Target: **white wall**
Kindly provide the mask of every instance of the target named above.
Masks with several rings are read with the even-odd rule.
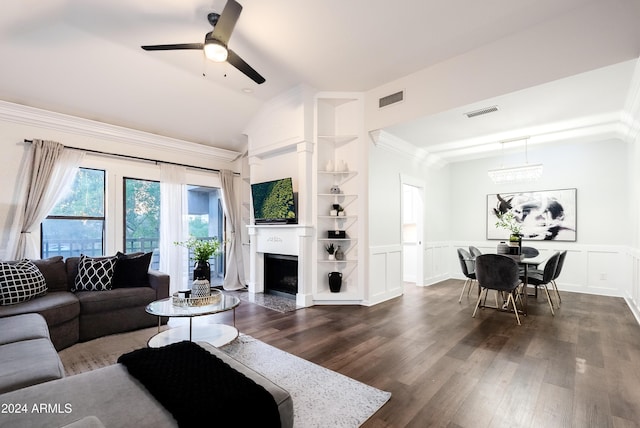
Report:
[[[408,152],[395,151],[384,146],[372,143],[369,160],[369,245],[370,257],[369,276],[370,290],[369,303],[374,303],[401,293],[403,288],[402,259],[401,174],[424,182],[426,199],[424,207],[424,267],[425,283],[432,283],[447,277],[449,272],[446,254],[450,247],[448,243],[449,237],[450,176],[449,167],[429,167],[419,158]]]

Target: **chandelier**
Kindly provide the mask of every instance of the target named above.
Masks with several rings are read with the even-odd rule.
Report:
[[[525,138],[525,164],[511,167],[502,167],[498,169],[493,169],[488,171],[488,176],[497,184],[531,181],[537,180],[541,177],[543,170],[543,164],[528,164],[528,150],[527,146],[528,142],[528,137]],[[520,138],[516,140],[502,141],[502,157],[504,160],[504,144],[507,142],[518,141],[524,138]]]

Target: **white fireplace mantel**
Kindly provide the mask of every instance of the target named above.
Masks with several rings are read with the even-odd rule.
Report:
[[[300,306],[312,306],[312,299],[310,279],[311,243],[314,227],[310,226],[294,224],[295,225],[251,225],[247,226],[250,239],[250,270],[249,293],[264,293],[264,254],[270,254],[293,255],[298,257],[298,292],[296,296],[296,303]]]

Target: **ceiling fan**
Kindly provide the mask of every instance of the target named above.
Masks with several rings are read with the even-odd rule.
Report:
[[[228,48],[228,42],[242,10],[242,6],[236,0],[228,0],[221,14],[213,12],[208,14],[208,21],[213,26],[213,30],[205,35],[204,43],[170,44],[141,46],[141,48],[147,51],[178,50],[203,50],[206,57],[215,62],[227,62],[249,77],[258,84],[264,83],[265,79],[254,69],[232,50]]]

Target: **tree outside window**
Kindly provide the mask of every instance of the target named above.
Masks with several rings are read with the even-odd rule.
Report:
[[[80,168],[69,191],[56,205],[41,225],[41,257],[46,258],[58,255],[66,257],[77,256],[84,254],[90,256],[104,255],[105,197],[105,171],[94,169]]]

